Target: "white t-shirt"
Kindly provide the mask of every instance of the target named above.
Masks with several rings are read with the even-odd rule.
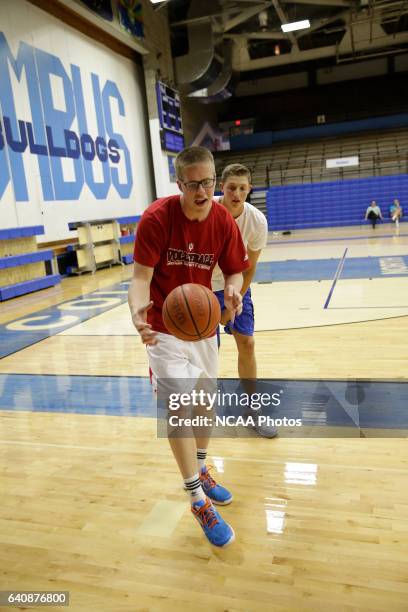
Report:
[[[235,219],[241,233],[245,248],[255,251],[263,249],[267,245],[268,231],[267,221],[263,213],[254,206],[245,201],[243,211],[240,216]],[[225,284],[224,275],[217,264],[213,270],[212,281],[212,287],[213,291],[224,290]],[[218,201],[218,197],[213,199]]]

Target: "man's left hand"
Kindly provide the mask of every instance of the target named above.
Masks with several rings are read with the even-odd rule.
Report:
[[[221,318],[220,323],[225,326],[231,319],[231,315],[230,311],[225,308],[224,308],[221,313]]]
[[[242,295],[237,291],[233,285],[229,285],[225,287],[224,294],[224,304],[230,317],[231,322],[234,323],[235,316],[239,316],[241,314],[243,306],[242,301]]]

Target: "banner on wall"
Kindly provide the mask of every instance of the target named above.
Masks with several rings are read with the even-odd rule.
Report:
[[[113,21],[113,13],[112,9],[111,0],[81,0],[82,3],[105,19],[109,21]]]
[[[111,186],[115,189],[120,198],[128,198],[133,188],[133,175],[130,151],[124,133],[119,132],[115,125],[115,116],[126,116],[125,102],[118,85],[111,79],[104,80],[97,74],[72,63],[67,67],[59,57],[23,42],[19,44],[17,55],[13,55],[4,33],[0,32],[0,199],[11,181],[16,201],[29,201],[32,196],[24,160],[28,154],[38,161],[43,201],[62,200],[79,200],[84,187],[88,187],[96,199],[105,199]],[[13,80],[26,81],[31,120],[22,119],[21,101],[13,85]],[[88,128],[91,112],[92,120],[96,119],[97,131],[90,132]],[[91,83],[92,99],[85,95],[85,82]],[[62,98],[56,105],[57,91]],[[71,167],[69,172],[66,163],[69,159]],[[97,172],[100,178],[94,178]]]
[[[45,229],[44,242],[70,238],[69,224],[81,221],[116,218],[140,214],[154,198],[154,179],[150,164],[151,153],[148,129],[146,122],[147,109],[142,68],[133,62],[63,23],[25,0],[0,0],[0,229],[42,225]]]
[[[359,156],[350,156],[348,157],[340,158],[326,159],[326,168],[328,169],[341,167],[352,166],[359,166]]]
[[[144,38],[143,11],[142,4],[137,0],[117,0],[119,22],[122,28],[132,35],[140,38]]]

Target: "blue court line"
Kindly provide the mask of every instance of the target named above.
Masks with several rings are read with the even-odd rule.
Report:
[[[344,263],[348,249],[349,248],[346,248],[342,258],[339,263],[334,279],[327,298],[323,308],[327,309],[329,304],[335,287],[338,279],[340,276],[344,266]]]
[[[408,383],[399,381],[358,381],[286,380],[260,379],[258,385],[257,392],[273,394],[279,392],[281,396],[280,406],[264,409],[264,413],[274,418],[302,419],[303,425],[314,426],[391,429],[408,429]],[[155,418],[157,414],[156,402],[148,377],[77,376],[2,374],[0,378],[0,410],[11,411],[37,412]],[[224,393],[242,392],[237,379],[219,379],[219,388]],[[237,414],[236,406],[219,409],[218,414]]]
[[[364,240],[374,238],[391,238],[396,237],[396,233],[392,234],[377,234],[364,236],[344,237],[330,238],[326,238],[306,239],[292,240],[290,237],[286,240],[277,241],[275,240],[268,240],[267,245],[286,244],[310,243],[319,242],[341,241],[358,240]],[[397,235],[400,237],[408,237],[408,234],[402,234],[402,233]]]

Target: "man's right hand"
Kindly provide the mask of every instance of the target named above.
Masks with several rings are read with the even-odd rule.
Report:
[[[142,342],[147,345],[156,345],[158,341],[157,336],[157,332],[153,331],[151,325],[147,323],[147,313],[149,309],[153,306],[153,301],[150,301],[147,305],[137,310],[135,314],[131,316],[133,323],[141,338]]]

